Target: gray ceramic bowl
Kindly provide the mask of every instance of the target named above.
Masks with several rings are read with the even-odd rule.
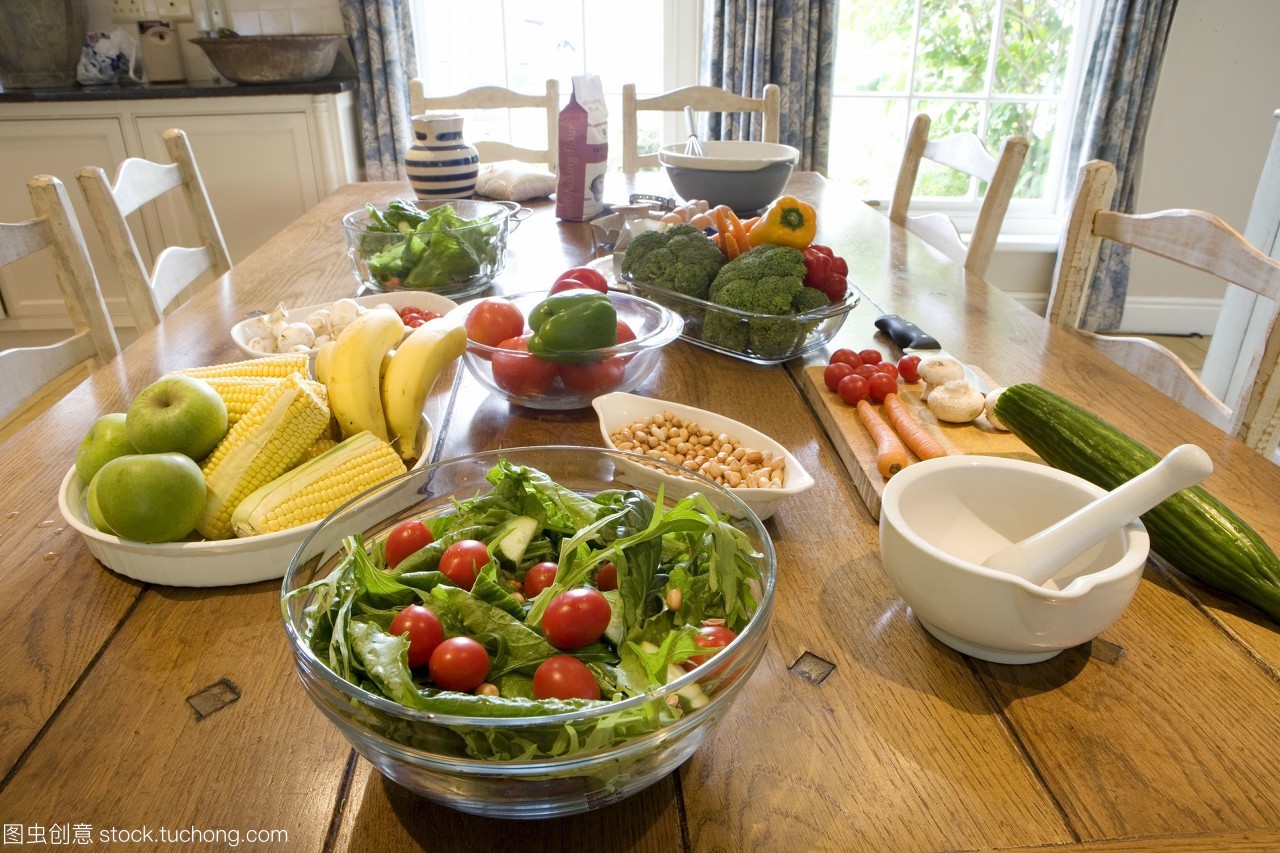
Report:
[[[190,39],[191,43],[200,47],[220,74],[227,79],[240,84],[260,84],[306,82],[322,78],[332,71],[339,47],[346,36],[325,34],[321,35],[269,35]]]
[[[740,214],[751,214],[765,207],[781,194],[798,159],[799,153],[794,147],[770,143],[747,141],[709,141],[701,144],[706,156],[694,157],[684,154],[685,143],[674,143],[659,150],[659,158],[676,192],[685,200],[702,199],[712,205],[725,204]]]

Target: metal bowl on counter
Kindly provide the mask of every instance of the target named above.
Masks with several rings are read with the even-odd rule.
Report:
[[[201,48],[220,75],[234,82],[244,84],[270,84],[308,82],[323,78],[332,71],[339,48],[346,37],[341,34],[296,34],[292,35],[263,35],[191,38],[189,42]]]

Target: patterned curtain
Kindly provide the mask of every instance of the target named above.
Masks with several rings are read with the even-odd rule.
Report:
[[[1084,82],[1068,161],[1078,166],[1093,158],[1113,162],[1118,173],[1114,209],[1131,213],[1140,172],[1147,125],[1177,0],[1105,0],[1091,57]],[[1083,308],[1080,326],[1091,331],[1109,331],[1119,328],[1126,296],[1130,266],[1130,249],[1107,242],[1102,246],[1089,301]]]
[[[341,8],[346,29],[351,38],[359,85],[359,114],[366,167],[366,179],[372,181],[401,179],[405,177],[401,159],[412,141],[409,93],[409,82],[417,73],[416,57],[408,5],[409,0],[342,0]]]
[[[759,98],[766,83],[776,83],[781,89],[780,141],[800,149],[799,169],[825,172],[828,164],[832,82],[836,37],[838,0],[706,0],[702,82]],[[762,119],[754,114],[727,114],[722,128],[719,116],[710,116],[711,138],[760,139]]]

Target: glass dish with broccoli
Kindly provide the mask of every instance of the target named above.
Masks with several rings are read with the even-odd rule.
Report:
[[[805,284],[807,269],[801,249],[764,243],[730,260],[705,233],[691,225],[679,224],[667,229],[641,232],[632,239],[620,261],[621,279],[632,291],[671,308],[686,319],[682,337],[691,342],[728,355],[761,364],[776,364],[820,348],[835,334],[859,299],[855,291],[833,303],[820,289]]]
[[[394,200],[381,209],[372,204],[343,218],[349,258],[356,276],[365,287],[378,291],[429,290],[455,299],[481,292],[502,268],[507,234],[512,229],[513,210],[503,203],[462,200],[443,201],[424,208],[408,200]]]

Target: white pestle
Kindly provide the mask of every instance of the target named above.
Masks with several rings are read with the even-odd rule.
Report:
[[[1197,445],[1187,444],[1176,447],[1156,465],[1039,533],[1005,547],[983,561],[982,565],[1019,576],[1038,586],[1044,584],[1080,554],[1179,491],[1203,481],[1212,471],[1212,460]]]

